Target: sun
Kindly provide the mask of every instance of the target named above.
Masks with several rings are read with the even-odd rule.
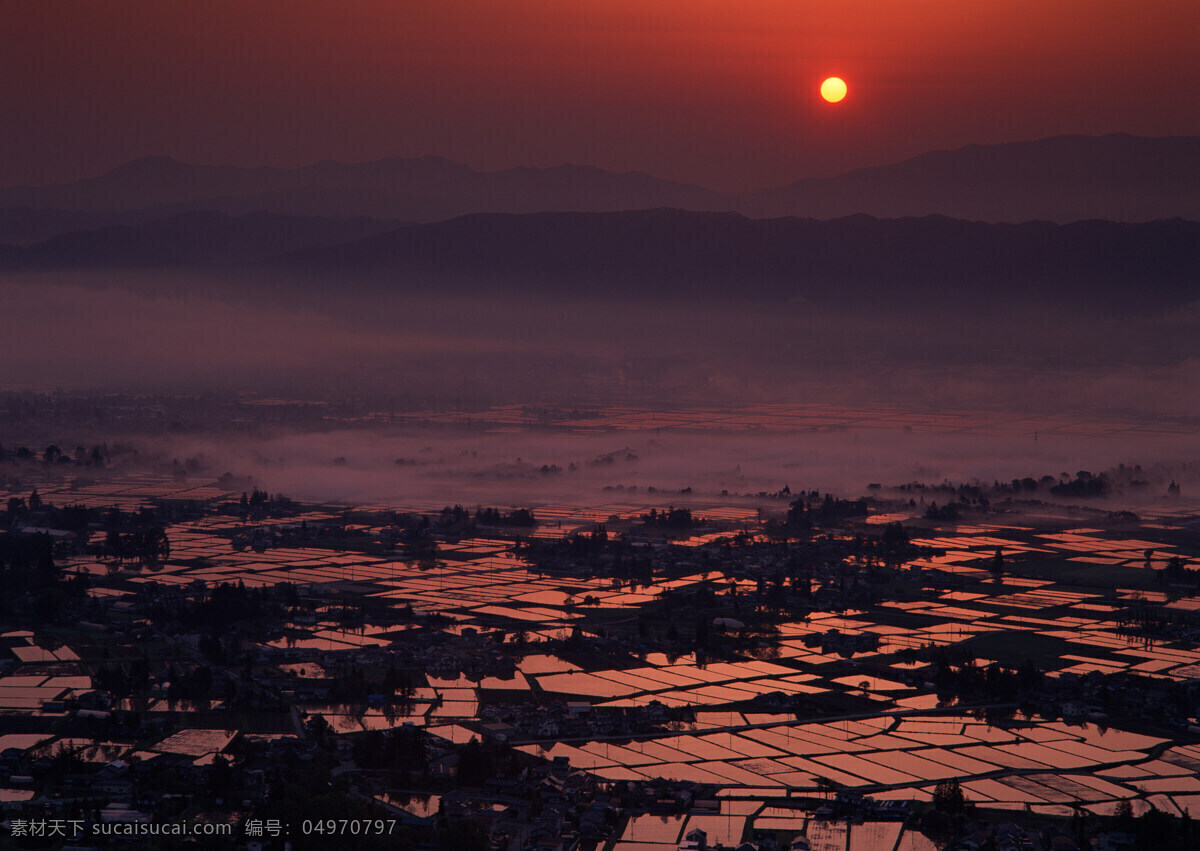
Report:
[[[831,77],[824,80],[820,87],[820,93],[822,98],[828,102],[835,103],[842,101],[846,97],[847,91],[847,86],[844,80],[839,77]]]

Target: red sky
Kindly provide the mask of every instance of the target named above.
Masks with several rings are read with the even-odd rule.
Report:
[[[576,162],[700,183],[723,189],[749,189],[901,159],[935,148],[1029,139],[1064,133],[1200,134],[1200,3],[1189,0],[508,0],[40,0],[0,0],[0,184],[51,182],[95,174],[138,156],[162,153],[192,162],[295,166],[323,159],[359,160],[433,153],[485,169]],[[836,108],[817,101],[818,82],[832,73],[847,79],[851,95]]]

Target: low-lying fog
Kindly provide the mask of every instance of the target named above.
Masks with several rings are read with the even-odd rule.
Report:
[[[547,301],[504,292],[474,297],[439,297],[433,287],[419,298],[382,290],[342,293],[335,281],[319,296],[248,279],[238,284],[113,273],[82,279],[56,276],[1,280],[0,356],[5,367],[0,384],[7,388],[126,389],[172,392],[285,392],[300,398],[325,399],[353,394],[422,395],[441,404],[486,404],[516,400],[587,404],[625,398],[720,403],[814,399],[861,406],[882,402],[941,408],[963,407],[1082,412],[1122,410],[1159,414],[1200,415],[1200,312],[1193,307],[1158,316],[1096,315],[1081,304],[1079,313],[1056,313],[1015,304],[1010,312],[943,314],[933,305],[914,305],[910,314],[881,313],[868,304],[838,314],[804,305],[731,300],[718,304],[658,300],[612,301],[601,291]]]
[[[858,420],[833,433],[631,431],[600,435],[339,431],[297,435],[283,426],[257,444],[232,443],[223,437],[141,436],[166,457],[206,456],[216,468],[255,475],[268,488],[299,497],[520,503],[572,499],[618,485],[676,491],[690,486],[698,493],[774,491],[783,486],[854,491],[871,482],[996,479],[1101,469],[1117,463],[1183,462],[1198,454],[1189,427],[1200,412],[1200,312],[1193,307],[1155,316],[1050,313],[1028,305],[1000,313],[947,315],[925,304],[900,317],[863,304],[858,311],[822,312],[805,305],[729,300],[720,304],[654,299],[613,301],[600,292],[543,300],[506,292],[472,298],[439,296],[433,287],[418,298],[383,290],[300,294],[275,285],[111,274],[87,277],[47,276],[0,280],[0,389],[270,396],[307,400],[382,399],[413,409],[477,409],[512,402],[586,408],[620,405],[667,410],[701,405],[735,411],[747,404],[828,405]],[[933,431],[933,416],[966,413],[968,417],[951,431]],[[1061,421],[1098,424],[1088,437],[1054,431]],[[614,462],[588,465],[611,452]],[[889,419],[880,409],[911,414]],[[46,439],[83,440],[63,433]],[[554,464],[563,472],[537,472]]]
[[[785,487],[850,495],[866,494],[868,483],[898,484],[1010,480],[1014,478],[1069,475],[1083,469],[1098,474],[1109,466],[1142,464],[1149,487],[1113,498],[1122,506],[1162,499],[1170,479],[1178,480],[1189,494],[1200,484],[1200,453],[1191,435],[1135,433],[1119,429],[1091,434],[1033,434],[1034,420],[962,431],[932,431],[914,421],[911,433],[895,422],[861,421],[842,431],[785,433],[742,430],[730,432],[628,431],[597,435],[554,432],[501,433],[463,430],[402,429],[339,430],[252,440],[171,437],[141,443],[163,459],[201,458],[208,473],[251,474],[263,488],[295,498],[352,502],[398,501],[408,505],[478,504],[537,505],[552,503],[716,504],[723,490],[733,494],[774,493]],[[1047,498],[1044,492],[1025,496]]]

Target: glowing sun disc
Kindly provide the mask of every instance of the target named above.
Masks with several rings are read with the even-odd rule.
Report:
[[[844,99],[847,93],[847,85],[840,77],[830,77],[823,81],[820,88],[821,97],[828,102],[833,103],[837,103]]]

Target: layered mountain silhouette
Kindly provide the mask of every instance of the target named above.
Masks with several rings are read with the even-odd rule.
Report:
[[[395,224],[365,218],[337,219],[254,213],[237,216],[211,212],[191,212],[129,225],[118,225],[61,234],[29,246],[0,246],[0,268],[19,271],[142,268],[205,267],[258,262],[288,252],[336,244],[395,228]]]
[[[135,211],[151,211],[160,215],[200,209],[235,214],[254,212],[327,217],[364,217],[409,221],[433,221],[473,212],[529,212],[551,210],[623,210],[665,206],[701,209],[723,209],[727,203],[723,196],[702,188],[664,181],[639,173],[618,174],[584,166],[566,165],[548,169],[522,168],[483,173],[442,158],[431,156],[413,159],[396,158],[357,164],[326,162],[297,169],[191,165],[163,157],[149,157],[132,162],[104,175],[68,184],[0,189],[0,208],[19,207],[127,215]]]
[[[823,301],[963,300],[993,291],[997,298],[1054,300],[1066,305],[1149,308],[1186,303],[1200,299],[1200,223],[1200,171],[1200,137],[1147,138],[1120,136],[1070,137],[931,153],[900,163],[743,195],[726,195],[637,173],[616,174],[582,166],[482,172],[436,157],[349,164],[327,162],[297,169],[197,166],[159,157],[140,159],[99,177],[62,185],[0,189],[0,271],[207,268],[305,279],[335,276],[341,282],[397,288],[432,287],[508,293],[618,291],[671,296],[712,294]]]
[[[827,303],[913,304],[993,302],[1054,302],[1064,306],[1129,311],[1178,305],[1200,299],[1200,223],[1177,219],[1147,223],[1106,222],[994,224],[939,217],[880,219],[861,215],[826,221],[799,218],[751,219],[740,214],[661,210],[603,213],[474,214],[440,222],[390,227],[373,220],[308,219],[260,214],[232,217],[219,213],[191,213],[147,223],[62,235],[30,247],[0,246],[0,270],[195,268],[267,276],[301,285],[383,288],[396,292],[446,291],[517,298],[534,294],[609,294],[678,297],[759,298]]]
[[[935,214],[961,219],[1000,222],[1043,220],[1061,223],[1091,219],[1134,222],[1176,217],[1200,220],[1200,137],[1143,138],[1121,134],[1099,137],[1063,136],[1037,141],[987,146],[973,145],[952,151],[936,151],[893,165],[855,170],[837,177],[807,180],[741,197],[737,209],[751,216],[799,215],[828,219],[862,212],[886,218]]]
[[[370,218],[387,221],[433,222],[473,213],[597,212],[663,208],[741,213],[753,217],[835,218],[860,213],[886,218],[931,215],[995,222],[1051,221],[1060,223],[1097,218],[1133,222],[1178,217],[1200,220],[1200,137],[1147,138],[1113,134],[1101,137],[1066,136],[1034,141],[933,152],[892,165],[855,170],[836,177],[808,179],[777,188],[734,196],[633,172],[620,174],[578,165],[483,172],[438,157],[396,158],[357,164],[325,162],[294,169],[193,165],[162,157],[141,158],[100,176],[65,184],[0,189],[0,243],[28,244],[74,230],[141,223],[184,212],[209,211],[235,215],[258,213],[321,218]]]
[[[826,221],[793,218],[751,219],[738,214],[658,210],[615,213],[478,214],[438,223],[414,225],[335,246],[298,252],[271,264],[293,273],[384,281],[397,286],[443,285],[513,293],[537,291],[796,298],[817,302],[849,302],[860,298],[892,303],[911,303],[912,298],[970,300],[989,288],[1000,297],[1054,301],[1065,304],[1156,308],[1200,299],[1200,223],[1178,219],[1148,223],[1081,222],[1065,225],[1037,221],[1018,225],[963,221],[942,217],[882,219],[861,215]]]

